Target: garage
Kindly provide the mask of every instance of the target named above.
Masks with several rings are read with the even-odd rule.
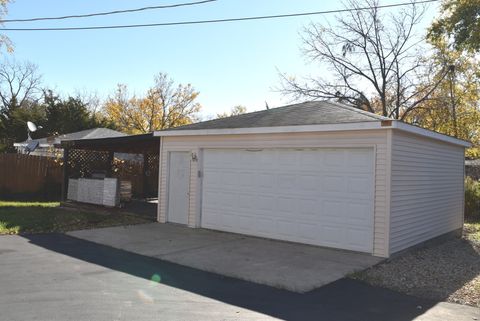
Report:
[[[206,228],[310,244],[367,252],[373,252],[373,149],[325,149],[209,149],[204,152],[204,170],[201,226]]]
[[[202,228],[365,253],[380,257],[387,257],[421,243],[440,236],[458,234],[463,224],[464,196],[464,151],[471,143],[371,113],[338,102],[316,101],[291,105],[192,124],[155,132],[160,137],[158,222],[185,225],[192,228]]]

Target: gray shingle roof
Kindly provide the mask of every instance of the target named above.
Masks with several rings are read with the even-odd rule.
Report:
[[[35,141],[38,141],[40,145],[46,145],[46,144],[50,145],[59,144],[60,141],[67,140],[90,139],[102,138],[113,137],[127,136],[128,135],[121,132],[106,128],[92,128],[94,129],[89,129],[77,132],[64,134],[58,136],[54,136],[36,139],[32,139]],[[19,144],[29,144],[25,141]]]
[[[258,127],[288,126],[303,125],[329,124],[363,122],[388,120],[388,118],[371,113],[343,104],[325,101],[312,101],[275,108],[224,118],[217,119],[191,124],[169,129],[170,130],[189,130],[212,129],[249,128]]]

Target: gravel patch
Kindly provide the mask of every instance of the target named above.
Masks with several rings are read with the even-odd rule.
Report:
[[[414,296],[480,307],[480,239],[473,237],[469,229],[463,238],[450,239],[440,243],[423,248],[412,250],[402,255],[351,276],[356,279],[362,280],[373,285],[388,288]],[[477,229],[476,234],[480,229],[480,224]]]

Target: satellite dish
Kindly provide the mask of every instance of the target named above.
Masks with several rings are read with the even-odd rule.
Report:
[[[33,132],[37,131],[39,129],[43,128],[42,126],[38,126],[38,127],[32,122],[31,121],[27,121],[27,126],[28,130],[27,131],[27,141],[31,140],[31,138],[30,133]]]
[[[27,121],[27,126],[30,132],[34,132],[37,131],[38,128],[37,127],[33,122],[29,121]]]

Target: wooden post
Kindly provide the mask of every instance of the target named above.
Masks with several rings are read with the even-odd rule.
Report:
[[[69,148],[64,148],[63,163],[63,173],[62,190],[61,201],[66,201],[67,197],[68,190],[69,170],[68,172],[69,152]]]
[[[147,173],[148,169],[148,155],[149,154],[145,153],[143,155],[143,168],[142,172],[143,186],[143,198],[145,198],[150,195],[146,194],[148,193],[148,183],[147,179],[148,179]]]
[[[112,169],[114,160],[114,153],[113,151],[109,151],[108,154],[108,165],[107,170],[106,177],[112,177],[113,171]]]

